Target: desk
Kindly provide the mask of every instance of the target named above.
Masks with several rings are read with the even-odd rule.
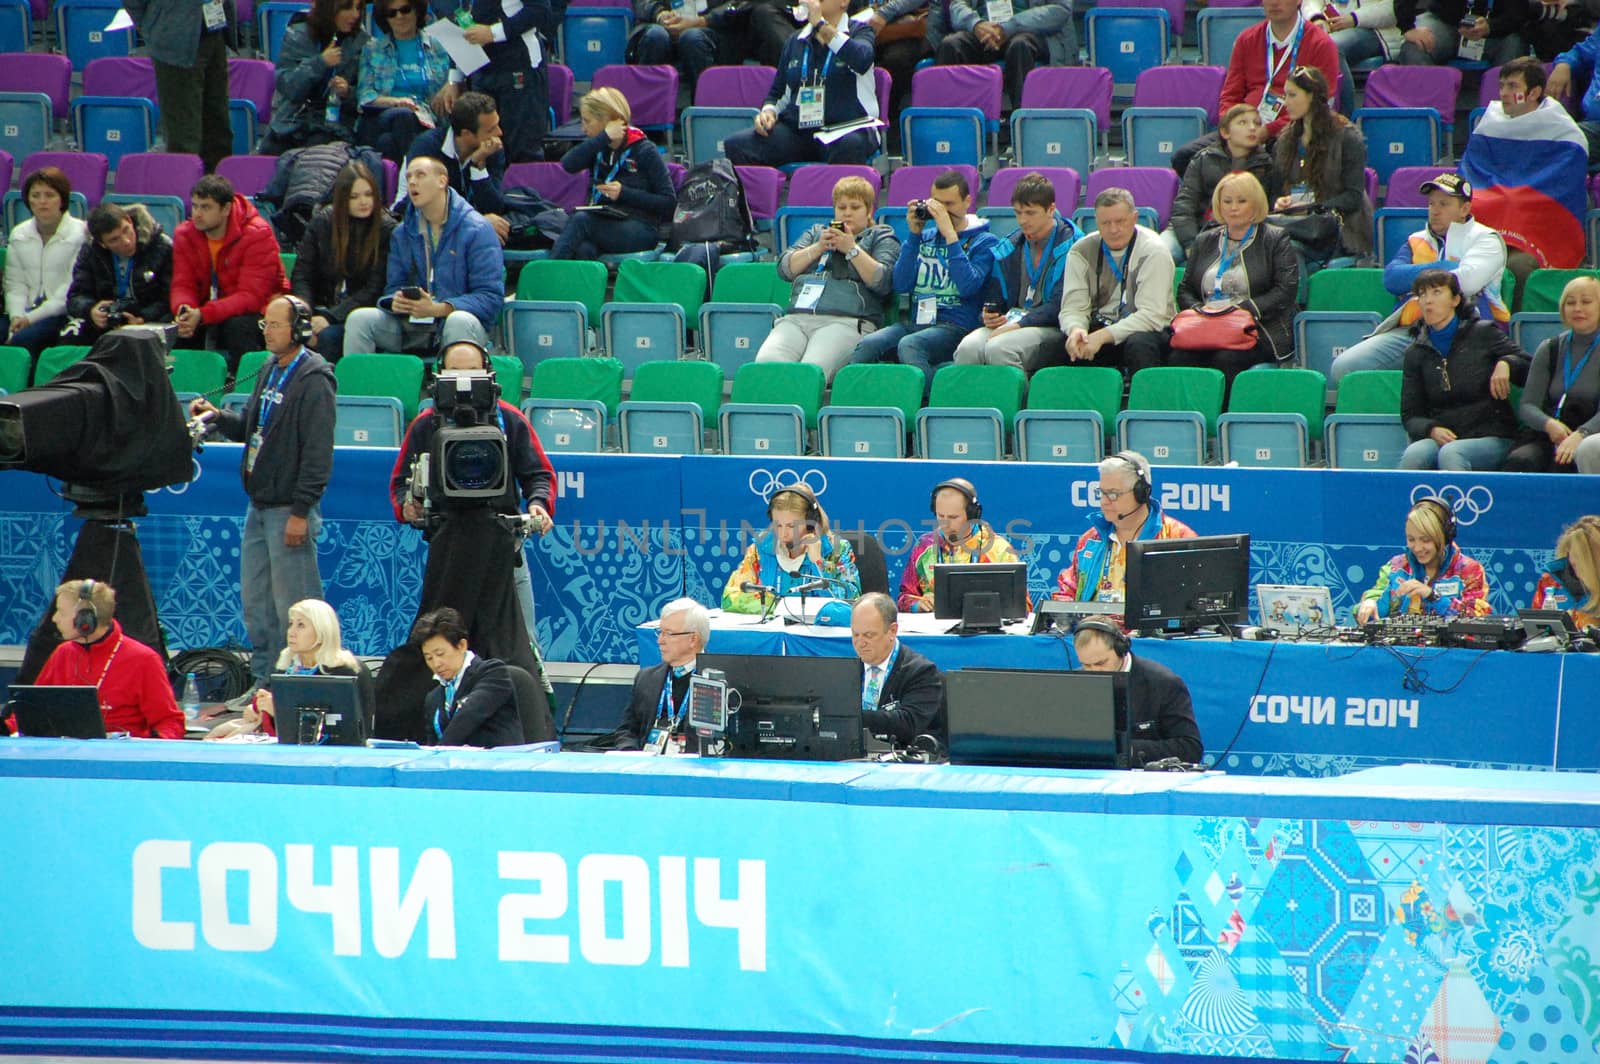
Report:
[[[1583,906],[1600,852],[1600,795],[1586,777],[1408,766],[1316,780],[975,769],[951,766],[811,765],[635,757],[271,747],[165,742],[0,741],[0,877],[13,918],[0,938],[0,967],[13,974],[0,1013],[4,1051],[62,1057],[93,1043],[107,1054],[316,1061],[645,1059],[763,1061],[856,1057],[895,1062],[1083,1059],[1068,1047],[1304,1060],[1397,1058],[1426,1020],[1445,1059],[1483,1059],[1472,1038],[1500,1039],[1496,1060],[1592,1060],[1592,996],[1575,1008],[1561,990],[1591,977],[1578,951],[1593,946],[1600,921]]]
[[[1329,775],[1400,762],[1426,762],[1470,767],[1600,769],[1600,655],[1519,653],[1452,649],[1388,648],[1345,644],[1267,643],[1205,638],[1169,640],[1136,638],[1134,652],[1168,665],[1188,682],[1208,758],[1215,758],[1240,731],[1223,766],[1228,772],[1270,775]],[[944,634],[950,623],[922,615],[901,615],[901,639],[947,670],[974,666],[1049,669],[1076,667],[1070,639],[1015,634],[962,637]],[[752,626],[752,618],[715,613],[708,652],[839,656],[853,654],[846,629],[770,623]],[[640,664],[660,661],[652,625],[637,633]]]

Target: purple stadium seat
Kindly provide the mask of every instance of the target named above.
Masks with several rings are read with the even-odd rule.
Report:
[[[1446,163],[1427,166],[1413,166],[1397,168],[1390,176],[1383,206],[1395,208],[1427,206],[1427,195],[1418,191],[1420,184],[1440,174],[1453,171],[1453,167]]]
[[[789,179],[788,206],[812,206],[831,207],[833,200],[833,189],[839,180],[850,175],[864,178],[875,191],[879,188],[880,180],[878,173],[873,167],[862,164],[810,164],[799,168]]]
[[[1104,130],[1110,128],[1113,82],[1110,70],[1097,67],[1036,67],[1025,78],[1021,108],[1083,108],[1095,112],[1098,128]]]
[[[780,169],[763,166],[740,166],[734,167],[744,189],[747,202],[754,219],[771,219],[775,217],[781,200],[785,182],[785,175]]]
[[[384,171],[385,197],[384,203],[394,203],[400,191],[399,178],[399,166],[394,160],[384,159],[383,164]]]
[[[156,83],[152,61],[147,57],[102,57],[89,61],[83,73],[83,92],[89,96],[115,96],[143,98],[154,102],[156,98]]]
[[[268,60],[229,58],[229,99],[250,100],[255,105],[258,120],[263,126],[270,120],[275,78],[275,66]]]
[[[613,87],[622,92],[631,106],[633,124],[642,129],[671,129],[677,121],[678,70],[672,65],[637,65],[613,64],[598,68],[592,80],[592,88]]]
[[[1081,182],[1078,173],[1070,167],[1007,167],[996,171],[991,179],[987,202],[990,207],[1009,206],[1014,188],[1019,180],[1030,173],[1039,173],[1050,181],[1056,193],[1056,203],[1059,213],[1068,218],[1079,205]]]
[[[10,189],[14,170],[14,159],[9,152],[0,149],[0,193]]]
[[[0,92],[18,92],[43,93],[51,99],[54,118],[59,121],[67,118],[70,112],[69,98],[73,65],[66,56],[42,53],[9,53],[0,65]]]
[[[682,164],[675,162],[668,162],[666,166],[669,174],[669,178],[675,191],[680,190],[687,175],[688,169]]]
[[[695,87],[695,105],[725,107],[761,107],[775,76],[774,68],[762,65],[739,65],[735,66],[714,66],[704,71]]]
[[[32,18],[36,20],[43,20],[50,14],[50,0],[30,0],[30,9]]]
[[[131,153],[123,156],[119,163],[115,183],[116,192],[122,194],[175,196],[187,202],[193,187],[204,174],[204,163],[194,154],[153,153]]]
[[[230,181],[238,194],[253,196],[263,190],[270,182],[275,172],[278,161],[276,156],[239,155],[226,157],[218,163],[216,172]]]
[[[978,107],[988,122],[998,122],[1001,114],[1002,76],[1000,68],[990,64],[931,66],[915,71],[913,76],[911,105],[915,107]]]
[[[1396,65],[1385,65],[1375,70],[1369,75],[1364,88],[1363,106],[1367,108],[1400,107],[1423,107],[1435,109],[1444,125],[1449,126],[1454,122],[1456,101],[1460,90],[1461,72],[1458,68],[1443,66],[1426,66],[1408,67]]]
[[[879,109],[878,113],[880,118],[887,122],[890,111],[890,103],[892,92],[892,76],[887,70],[880,66],[875,66],[875,86]]]
[[[1092,203],[1099,192],[1108,187],[1122,187],[1131,192],[1137,205],[1150,207],[1156,210],[1158,217],[1158,228],[1165,228],[1179,184],[1179,179],[1174,171],[1165,167],[1115,167],[1095,171],[1089,177],[1085,191],[1086,202]]]
[[[550,105],[555,114],[555,126],[559,127],[570,120],[572,109],[573,75],[571,69],[559,63],[547,63]]]
[[[555,162],[512,163],[506,171],[503,183],[507,187],[529,187],[562,208],[570,210],[587,202],[589,177],[587,173],[570,174]]]
[[[904,207],[913,200],[925,198],[929,195],[933,181],[942,173],[951,168],[965,174],[975,202],[981,189],[981,181],[977,167],[962,165],[950,167],[938,165],[901,166],[891,173],[888,189],[882,205]]]
[[[1115,0],[1115,2],[1106,6],[1129,8],[1155,8],[1164,10],[1167,14],[1174,38],[1181,38],[1185,25],[1185,0]]]
[[[82,193],[91,209],[97,205],[106,191],[106,186],[109,162],[105,155],[97,153],[43,151],[33,153],[24,160],[21,167],[21,175],[24,179],[36,170],[48,166],[59,168],[67,176],[73,190]]]
[[[1136,79],[1132,105],[1136,107],[1202,107],[1206,110],[1208,123],[1214,127],[1218,121],[1219,98],[1226,72],[1223,67],[1163,65],[1143,70]]]

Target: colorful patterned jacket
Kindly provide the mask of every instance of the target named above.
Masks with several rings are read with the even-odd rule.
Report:
[[[1572,601],[1572,597],[1555,576],[1545,572],[1540,578],[1536,586],[1531,605],[1532,609],[1558,609],[1568,611],[1574,625],[1580,629],[1600,624],[1600,614],[1591,614],[1577,608],[1577,604]]]
[[[1409,579],[1422,579],[1423,567],[1410,551],[1397,555],[1381,568],[1373,586],[1363,594],[1362,601],[1377,602],[1380,617],[1413,614],[1483,616],[1492,612],[1487,597],[1487,580],[1482,564],[1464,555],[1456,545],[1450,544],[1446,559],[1433,583],[1438,598],[1426,600],[1420,595],[1400,596],[1398,585]]]
[[[799,569],[793,576],[782,570],[777,561],[773,534],[769,531],[762,533],[748,549],[739,567],[729,577],[723,592],[722,609],[736,613],[761,613],[764,605],[759,594],[740,591],[741,585],[746,582],[762,584],[776,588],[780,597],[795,585],[824,576],[833,581],[828,590],[815,593],[816,597],[852,600],[860,596],[860,578],[853,550],[848,541],[836,535],[824,535],[821,540],[822,563],[820,567],[808,555],[803,558]]]
[[[1051,595],[1052,599],[1072,601],[1121,601],[1123,597],[1125,554],[1124,544],[1112,538],[1113,525],[1102,514],[1091,519],[1091,528],[1080,537],[1074,549],[1072,563],[1058,575],[1058,590]],[[1196,533],[1181,521],[1163,514],[1155,502],[1150,502],[1150,515],[1134,539],[1143,540],[1166,540],[1180,538],[1195,538]]]
[[[968,536],[954,548],[948,547],[941,532],[935,531],[924,534],[915,544],[901,578],[898,607],[901,612],[922,612],[932,609],[921,604],[920,599],[934,594],[933,569],[936,564],[963,563],[1001,563],[1018,561],[1016,552],[1006,539],[994,533],[989,525],[980,521],[974,523]]]

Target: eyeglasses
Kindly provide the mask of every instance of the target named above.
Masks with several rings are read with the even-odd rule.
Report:
[[[407,5],[387,9],[386,13],[389,17],[393,17],[413,14],[414,10],[412,6]]]
[[[663,639],[695,634],[690,630],[677,631],[669,631],[663,628],[658,631],[658,639]]]
[[[1130,496],[1134,493],[1134,489],[1125,489],[1121,490],[1111,489],[1101,489],[1100,494],[1102,500],[1114,503],[1124,496]]]

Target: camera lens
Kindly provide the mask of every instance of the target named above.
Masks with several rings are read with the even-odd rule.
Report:
[[[459,443],[449,449],[446,459],[446,475],[452,484],[467,490],[482,490],[491,487],[500,482],[503,469],[503,449],[481,440],[467,440]]]

